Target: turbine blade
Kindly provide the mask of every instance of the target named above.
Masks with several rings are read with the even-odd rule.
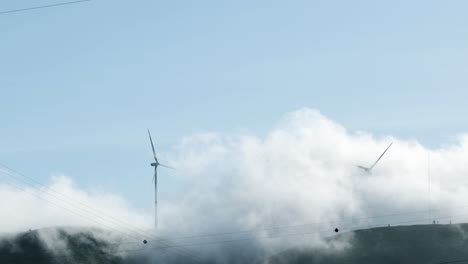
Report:
[[[175,168],[162,164],[159,164],[159,166],[162,166],[168,168],[176,170],[175,169]]]
[[[148,133],[151,144],[153,155],[154,158],[157,163],[159,163],[157,157],[153,143],[151,135],[149,130],[148,128]]]
[[[393,143],[394,142],[392,142],[379,157],[370,168],[371,169],[375,166],[384,155],[391,146]]]

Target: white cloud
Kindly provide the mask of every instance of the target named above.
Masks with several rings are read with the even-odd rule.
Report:
[[[309,232],[327,230],[326,234],[331,235],[335,226],[343,230],[371,225],[427,223],[433,218],[441,217],[441,223],[462,221],[468,219],[459,206],[467,205],[468,191],[464,186],[468,186],[468,154],[467,136],[460,136],[458,142],[443,149],[433,150],[424,147],[416,141],[407,141],[389,136],[377,138],[366,132],[351,132],[314,110],[305,108],[287,114],[281,122],[264,137],[241,135],[206,134],[185,138],[172,157],[172,163],[177,165],[180,175],[192,187],[184,195],[184,199],[162,209],[162,224],[168,230],[176,230],[180,232],[207,232],[215,230],[240,230],[279,226],[292,226],[320,222],[324,223],[316,226],[307,226]],[[371,165],[391,141],[393,145],[371,174],[366,174],[354,165]],[[373,218],[342,223],[341,219],[360,218]],[[401,212],[410,213],[386,217],[381,216]],[[428,163],[431,177],[430,188],[428,184]],[[443,210],[427,213],[428,208]]]
[[[52,181],[49,186],[39,185],[27,178],[22,177],[4,169],[0,183],[0,195],[3,201],[0,205],[0,211],[5,212],[0,227],[0,232],[8,233],[55,226],[95,226],[113,229],[119,229],[123,226],[122,221],[141,227],[148,227],[150,216],[133,210],[127,202],[122,198],[110,193],[81,190],[75,186],[70,178],[62,175],[52,176]]]
[[[245,135],[199,134],[184,138],[173,153],[169,153],[170,164],[175,164],[181,181],[185,187],[178,198],[160,205],[160,233],[175,237],[179,236],[256,229],[254,233],[241,233],[193,239],[175,240],[181,243],[237,239],[252,237],[279,236],[278,240],[258,239],[259,244],[266,249],[290,244],[291,240],[309,243],[318,236],[332,235],[335,227],[345,230],[371,225],[385,225],[427,223],[436,218],[442,223],[465,221],[468,217],[468,166],[468,135],[461,135],[455,143],[440,149],[427,149],[416,141],[401,140],[391,136],[377,138],[366,132],[351,132],[314,110],[305,108],[287,114],[278,125],[263,137]],[[0,203],[0,211],[10,213],[2,219],[1,232],[7,232],[54,225],[83,225],[83,219],[1,183],[0,194],[4,202]],[[61,176],[55,178],[50,188],[91,205],[101,211],[139,227],[148,228],[151,223],[152,212],[143,214],[132,209],[123,199],[111,194],[95,193],[77,189],[68,178]],[[392,146],[370,175],[358,169],[356,165],[371,165],[391,141]],[[39,190],[31,189],[36,195],[45,196]],[[343,218],[361,218],[343,223]],[[424,211],[429,208],[441,210],[430,213]],[[428,185],[428,167],[432,184]],[[399,212],[409,213],[384,217]],[[271,227],[288,227],[280,229],[267,229]],[[322,223],[318,225],[304,225],[318,222]]]

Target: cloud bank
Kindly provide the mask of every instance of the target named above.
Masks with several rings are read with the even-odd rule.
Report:
[[[0,195],[3,201],[0,205],[1,212],[5,212],[0,228],[0,232],[7,233],[57,226],[96,226],[109,229],[119,228],[121,219],[140,227],[149,227],[148,220],[151,219],[151,214],[142,213],[132,209],[129,203],[123,198],[111,193],[82,190],[76,187],[71,179],[63,175],[53,175],[51,185],[41,185],[36,182],[8,170],[2,168],[0,182]]]
[[[459,135],[456,142],[439,149],[428,149],[416,141],[402,140],[392,136],[376,137],[369,133],[360,131],[350,131],[313,109],[304,108],[285,115],[279,123],[264,136],[234,135],[207,133],[185,137],[166,158],[177,168],[176,174],[181,185],[179,198],[161,203],[158,235],[170,237],[175,244],[190,244],[194,250],[203,250],[208,254],[218,254],[220,247],[231,249],[236,245],[263,251],[267,254],[294,245],[318,245],[321,237],[333,235],[335,227],[343,231],[372,226],[429,223],[435,220],[441,223],[462,222],[468,219],[468,148],[468,135]],[[56,225],[82,225],[83,221],[78,217],[1,183],[0,192],[1,198],[12,202],[0,204],[1,212],[11,212],[0,227],[2,232]],[[55,178],[50,188],[78,199],[85,204],[91,204],[101,211],[146,230],[151,226],[152,212],[143,213],[133,210],[123,198],[110,194],[95,194],[74,188],[70,179],[62,176]],[[392,147],[369,175],[355,165],[370,166],[391,141]],[[31,190],[41,195],[38,190]]]
[[[183,198],[164,208],[162,223],[167,230],[211,232],[226,230],[270,230],[254,233],[260,237],[271,235],[272,227],[287,227],[280,232],[309,233],[302,240],[310,244],[317,236],[332,235],[335,227],[343,231],[370,226],[385,225],[428,223],[434,220],[444,223],[465,221],[468,192],[468,135],[459,135],[455,143],[440,149],[427,149],[416,141],[401,140],[392,136],[375,137],[369,133],[358,131],[349,131],[339,124],[329,119],[316,110],[305,108],[287,114],[278,125],[263,137],[244,135],[202,134],[184,138],[171,157],[172,162],[179,168],[180,176],[190,184]],[[369,175],[355,165],[370,166],[392,141],[392,147]],[[273,239],[263,239],[259,242],[265,245],[285,244],[283,237]]]

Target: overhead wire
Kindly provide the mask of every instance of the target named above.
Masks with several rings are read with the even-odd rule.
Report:
[[[259,229],[255,229],[240,231],[232,232],[228,232],[213,234],[209,234],[194,236],[190,236],[171,238],[173,240],[179,239],[196,238],[211,236],[220,236],[236,234],[247,233],[251,234],[255,232],[267,231],[284,229],[288,229],[309,226],[314,224],[307,224],[305,225],[295,225],[275,227],[266,229],[266,228]],[[362,220],[372,218],[378,218],[396,216],[406,215],[413,214],[417,214],[427,212],[424,210],[418,211],[399,213],[395,213],[376,216],[371,217],[344,219],[339,221],[342,223],[347,222],[353,222],[357,220]],[[408,221],[411,222],[417,222],[421,220],[419,219],[415,220]],[[317,222],[315,224],[328,223],[326,222]],[[403,223],[409,223],[407,221]],[[156,243],[157,241],[151,241]],[[122,244],[121,242],[116,244]],[[169,246],[170,249],[173,246]],[[467,205],[463,207],[468,207]],[[130,242],[126,244],[131,244]],[[208,242],[211,243],[213,242]],[[194,244],[197,245],[199,244]],[[163,247],[166,248],[168,247]]]
[[[0,11],[0,15],[4,14],[21,12],[33,10],[37,9],[41,9],[53,7],[68,5],[81,3],[84,2],[88,2],[92,0],[78,0],[76,1],[63,2],[59,3],[46,5],[30,7],[18,9],[8,10],[4,11]]]
[[[217,233],[201,234],[196,235],[175,237],[171,237],[171,240],[177,240],[194,238],[209,237],[221,236],[237,234],[244,233],[256,233],[264,231],[268,231],[304,227],[321,224],[326,224],[330,222],[322,221],[324,222],[319,222],[304,224],[296,225],[280,226],[265,228],[265,227],[254,229],[226,232]],[[402,212],[373,216],[358,218],[341,219],[336,221],[343,222],[354,222],[358,221],[365,220],[398,216],[425,213],[429,210],[422,210],[420,211],[414,211]],[[144,236],[146,238],[149,234],[145,233],[143,234],[139,234]],[[162,240],[156,239],[151,242],[159,242]],[[459,208],[468,207],[468,206],[461,206],[457,207],[452,208]],[[430,210],[433,211],[443,211],[443,208],[438,210]]]
[[[142,238],[148,238],[147,234],[142,234],[138,235],[130,232],[123,232],[119,229],[113,226],[106,225],[106,223],[100,222],[94,219],[82,214],[75,211],[51,200],[45,198],[33,192],[30,192],[10,181],[6,184],[13,187],[30,195],[34,196],[39,199],[50,203],[70,213],[78,216],[93,224],[97,224],[99,226],[107,228],[107,230],[114,231],[123,235],[135,239],[133,240],[139,242],[127,242],[109,243],[109,245],[136,245],[141,244]],[[179,254],[185,255],[191,258],[198,258],[198,257],[185,250],[182,250],[178,248],[174,248],[176,254],[181,255]],[[157,240],[153,240],[165,246],[171,245],[163,240],[159,239]],[[62,250],[66,251],[70,249],[66,248],[62,248],[58,250]],[[200,259],[197,259],[196,263],[200,263]]]
[[[374,219],[391,217],[427,213],[428,210],[423,210],[419,211],[413,211],[393,213],[373,216],[369,216],[357,218],[347,218],[349,219],[344,218],[333,221],[324,221],[311,223],[292,225],[279,226],[271,227],[267,227],[257,228],[245,230],[224,232],[218,233],[212,233],[195,235],[175,237],[171,237],[172,240],[184,239],[204,237],[208,237],[229,235],[243,233],[249,233],[275,230],[284,229],[307,227],[322,224],[328,224],[336,222],[339,223],[350,223],[354,222]],[[468,208],[468,204],[464,206],[450,208],[448,209],[461,208]],[[443,211],[443,208],[438,210],[431,210],[434,211]]]
[[[164,249],[186,247],[195,246],[215,244],[236,242],[248,240],[289,236],[303,235],[316,234],[322,232],[331,232],[328,228],[327,230],[311,232],[301,232],[296,234],[276,235],[259,236],[253,237],[236,239],[216,241],[211,241],[199,243],[192,243],[180,244],[168,245],[168,244],[160,246],[160,245],[153,247],[145,247],[138,249],[129,249],[125,250],[111,251],[112,253],[127,252],[132,252],[144,250],[153,249],[157,250]],[[377,218],[395,216],[413,214],[424,213],[425,209],[421,211],[415,211],[409,212],[388,214],[370,217],[365,217],[368,218]],[[231,234],[248,233],[252,233],[252,230],[243,230],[245,231],[231,232],[227,232],[215,234],[210,234],[200,235],[197,237],[208,236],[217,236]],[[270,230],[279,229],[291,228],[291,227],[295,228],[299,226],[305,226],[303,225],[296,225],[294,226],[286,226],[270,228]],[[399,224],[416,222],[420,222],[422,219],[418,219],[414,220],[395,223],[391,224]],[[440,219],[446,218],[450,218],[461,215],[452,215],[445,217],[437,217]],[[347,221],[354,221],[365,218],[352,218]],[[198,236],[188,236],[184,237],[179,237],[179,239],[183,238],[196,237]],[[269,229],[261,228],[263,229],[257,229],[257,231],[264,231]],[[357,227],[360,228],[367,226]],[[468,207],[467,205],[462,207]],[[353,230],[357,230],[354,227]]]
[[[203,246],[216,244],[227,243],[232,243],[251,240],[266,239],[271,239],[283,237],[289,237],[298,236],[311,235],[323,233],[329,233],[332,231],[329,229],[323,230],[313,231],[309,232],[291,233],[286,234],[268,235],[250,238],[232,239],[228,240],[216,241],[212,241],[200,243],[192,243],[182,244],[163,246],[149,247],[138,249],[119,250],[113,251],[108,252],[111,253],[117,253],[132,252],[143,251],[152,249],[154,251],[171,248],[180,247]],[[393,222],[392,225],[398,225],[412,223],[420,222],[425,220],[424,216],[423,218],[407,221]],[[366,228],[369,226],[366,224],[349,231],[356,231],[362,228]],[[386,226],[378,225],[374,225],[370,228],[375,228],[380,227],[382,228]],[[440,262],[436,264],[455,263],[457,261],[452,261],[450,262]],[[397,239],[391,238],[392,241],[396,240],[401,241],[405,241],[404,238]],[[456,215],[466,217],[468,214],[461,215]],[[448,218],[453,216],[447,216],[441,218]],[[461,262],[463,260],[456,260]]]
[[[329,229],[322,229],[324,230],[306,232],[294,233],[287,234],[267,235],[245,238],[235,239],[216,241],[209,241],[200,243],[196,243],[178,244],[173,246],[163,247],[157,246],[159,247],[149,247],[137,249],[122,250],[114,251],[112,252],[114,253],[142,251],[152,249],[156,249],[156,250],[173,247],[186,247],[207,245],[238,242],[251,240],[266,239],[284,237],[295,236],[310,235],[324,233],[330,233],[333,231]],[[392,225],[398,225],[412,223],[417,223],[425,220],[427,218],[419,218],[414,220],[394,222],[393,221]],[[367,224],[357,227],[349,231],[356,231],[369,226]],[[382,227],[386,227],[381,225],[374,225],[370,228]],[[459,216],[468,217],[468,214],[456,215]],[[443,218],[448,218],[452,216],[442,217]]]
[[[68,197],[58,192],[53,189],[49,188],[43,184],[21,173],[11,169],[1,163],[0,166],[4,167],[11,172],[0,169],[0,173],[4,173],[3,174],[19,180],[25,183],[33,188],[37,188],[41,192],[45,193],[59,200],[68,204],[74,208],[79,210],[81,214],[75,212],[69,208],[66,208],[57,204],[56,202],[49,201],[53,204],[60,207],[81,217],[88,218],[82,214],[83,212],[89,215],[92,215],[91,221],[95,224],[101,225],[105,226],[110,229],[114,229],[120,232],[123,231],[115,229],[118,227],[122,227],[126,229],[135,238],[141,240],[149,237],[153,238],[157,241],[162,244],[166,244],[170,242],[164,240],[153,236],[149,236],[147,231],[140,230],[118,219],[111,216],[107,216],[98,211],[91,207],[81,202]],[[107,224],[111,223],[112,227],[107,226],[95,220],[95,218],[99,218]],[[21,179],[12,173],[13,172],[18,175],[35,183],[33,184],[22,179]],[[192,253],[186,252],[181,253],[190,256],[195,257]],[[38,188],[34,185],[45,187],[46,188]],[[39,196],[37,197],[43,200],[48,201]],[[35,196],[38,196],[33,193],[29,193]],[[138,236],[133,235],[138,233]],[[79,207],[81,206],[86,208]],[[75,203],[71,203],[71,201]]]
[[[297,225],[281,226],[266,228],[262,228],[238,231],[216,233],[186,236],[176,237],[171,237],[170,240],[178,240],[207,237],[216,237],[243,233],[248,234],[253,234],[258,232],[303,227],[325,223],[327,222],[315,222],[317,223]],[[343,219],[338,221],[345,222],[353,222],[363,220],[389,217],[424,213],[430,210],[422,210],[418,211],[403,212],[358,218]],[[4,170],[0,171],[7,175],[12,176],[13,173],[18,174],[22,177],[30,179],[40,186],[47,187],[39,182],[18,172],[11,169],[4,165],[0,164],[9,171]],[[151,243],[164,241],[164,239],[148,236],[148,232],[144,231],[138,234],[137,239],[141,239],[141,237],[147,238],[154,238]],[[159,246],[155,248],[169,248],[186,247],[187,245],[182,246],[175,244],[161,243],[163,247]],[[90,213],[99,218],[106,221],[116,220],[122,224],[123,222],[118,219],[111,217],[108,219],[103,218],[95,213],[84,210],[85,212]],[[63,195],[50,188],[46,188],[47,192],[53,192],[57,195]],[[65,208],[58,206],[72,213],[76,214],[76,212],[72,211],[68,208]],[[90,218],[92,222],[102,225],[102,223],[96,222],[94,218]],[[132,244],[137,242],[121,243],[114,243],[116,244]],[[65,198],[69,198],[68,200],[74,201],[74,199],[64,196]],[[432,209],[431,211],[443,211],[443,209],[436,210]],[[452,207],[455,208],[468,207],[468,206],[461,206],[459,207]],[[76,201],[76,202],[86,206],[86,204]],[[208,243],[219,243],[216,241],[212,241]],[[45,192],[44,189],[37,188],[43,192]],[[147,248],[139,249],[144,251]],[[192,245],[201,245],[196,243],[195,243]],[[39,198],[44,200],[43,197],[39,197]],[[77,214],[82,217],[84,215]],[[117,224],[113,221],[113,225]],[[48,201],[50,202],[54,204],[54,202]],[[82,208],[76,208],[82,210]],[[417,223],[420,220],[416,220]]]

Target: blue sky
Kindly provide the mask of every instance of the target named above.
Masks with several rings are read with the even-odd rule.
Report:
[[[138,207],[151,208],[151,156],[145,128],[151,128],[159,153],[171,152],[182,137],[201,132],[244,133],[262,136],[286,113],[302,107],[315,108],[352,131],[362,130],[379,135],[392,135],[407,139],[415,139],[430,147],[438,147],[452,142],[455,135],[467,131],[468,65],[468,19],[466,12],[468,5],[465,1],[278,1],[142,1],[95,0],[80,4],[1,15],[0,70],[1,97],[0,112],[0,162],[43,181],[47,181],[50,173],[61,173],[71,176],[79,186],[100,188],[123,195]],[[5,0],[0,3],[0,11],[54,3],[50,1]],[[169,172],[161,172],[161,185],[175,185]],[[161,195],[170,195],[173,189],[161,190]]]

